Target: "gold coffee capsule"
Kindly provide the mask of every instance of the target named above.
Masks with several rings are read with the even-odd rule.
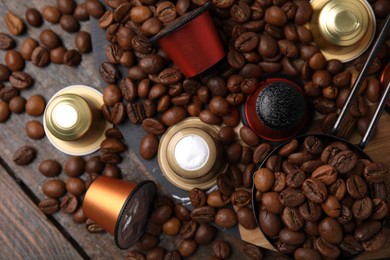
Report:
[[[217,177],[226,167],[226,161],[222,160],[223,151],[221,146],[215,139],[218,133],[219,127],[206,124],[201,121],[197,118],[189,118],[174,126],[170,127],[160,140],[158,155],[158,161],[161,169],[167,179],[175,186],[185,190],[190,190],[195,187],[203,189],[207,189],[214,185]]]
[[[369,3],[365,0],[313,0],[311,2],[314,12],[311,20],[308,26],[312,33],[314,41],[327,59],[338,59],[344,62],[350,61],[356,58],[368,48],[374,37],[376,26],[376,20],[372,9]]]
[[[58,92],[51,98],[46,107],[44,115],[44,126],[45,132],[49,140],[56,148],[65,153],[72,155],[85,155],[93,152],[99,149],[101,143],[104,139],[104,132],[112,126],[103,118],[100,108],[103,104],[102,94],[96,90],[90,87],[79,85],[75,85],[63,89]]]

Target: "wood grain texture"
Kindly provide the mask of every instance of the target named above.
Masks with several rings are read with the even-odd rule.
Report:
[[[62,235],[53,224],[49,222],[42,212],[34,205],[10,176],[5,172],[4,168],[0,166],[0,213],[0,259],[82,259],[80,255],[66,239]]]

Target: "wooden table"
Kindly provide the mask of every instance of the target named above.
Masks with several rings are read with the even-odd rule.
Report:
[[[46,198],[40,189],[46,178],[39,173],[38,168],[39,163],[45,159],[55,159],[63,165],[69,157],[54,148],[46,138],[37,141],[28,138],[25,132],[25,126],[28,121],[35,120],[42,122],[42,117],[33,117],[24,113],[20,115],[13,114],[7,122],[0,125],[0,259],[70,259],[91,258],[96,259],[123,258],[127,252],[118,249],[114,244],[113,237],[109,234],[89,234],[84,225],[74,223],[69,215],[57,213],[52,216],[45,216],[36,206],[41,199]],[[98,74],[95,69],[93,53],[84,56],[81,65],[76,68],[51,64],[43,69],[35,67],[29,61],[26,65],[25,71],[31,74],[35,80],[34,87],[21,92],[22,97],[27,98],[35,94],[42,94],[47,101],[56,92],[67,85],[84,84],[102,90]],[[389,141],[390,118],[389,114],[385,114],[381,120],[377,134],[366,150],[374,160],[380,160],[390,164]],[[121,164],[124,179],[138,181],[145,179],[153,179],[152,175],[147,171],[142,162],[135,155],[133,148],[129,143],[130,148],[125,155],[126,159]],[[8,11],[12,11],[23,18],[28,7],[35,7],[41,11],[46,4],[55,5],[55,0],[33,0],[29,1],[13,0],[0,0],[0,17],[4,16]],[[75,34],[69,34],[62,30],[59,25],[44,24],[40,29],[29,27],[27,33],[16,38],[19,47],[22,40],[28,36],[38,39],[39,32],[44,28],[50,28],[54,30],[60,35],[67,49],[75,48],[74,43]],[[20,147],[27,144],[37,148],[37,158],[28,166],[17,166],[12,160],[13,153]],[[242,241],[223,232],[219,232],[218,239],[225,239],[233,245],[232,259],[242,259]],[[193,259],[211,255],[209,246],[203,246],[197,252]],[[171,249],[179,242],[178,238],[163,239],[163,246]],[[389,241],[380,254],[390,256]],[[90,31],[89,22],[83,22],[81,30]],[[4,63],[5,51],[0,51],[0,62]],[[0,22],[0,31],[8,32],[4,24]],[[267,258],[274,258],[274,253],[267,252]],[[65,180],[66,176],[63,172],[59,178]],[[312,130],[318,130],[318,124],[315,124]]]

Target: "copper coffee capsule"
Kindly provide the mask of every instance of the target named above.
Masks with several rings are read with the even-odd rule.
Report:
[[[101,113],[100,109],[103,104],[102,94],[96,90],[90,87],[79,85],[74,85],[63,89],[58,92],[51,98],[46,107],[44,115],[44,126],[45,132],[49,140],[56,148],[65,153],[72,155],[84,155],[92,153],[99,149],[101,143],[104,139],[104,132],[113,125],[105,121]]]
[[[351,61],[359,56],[367,50],[374,38],[376,27],[376,22],[374,13],[369,3],[365,0],[313,0],[311,3],[314,11],[310,22],[308,26],[313,35],[314,42],[321,50],[324,55],[327,59],[338,59],[343,62]]]
[[[304,127],[308,118],[308,103],[305,95],[300,87],[290,80],[283,78],[270,78],[262,81],[256,91],[251,95],[247,99],[244,112],[246,122],[255,133],[262,138],[271,141],[279,142],[290,138],[298,134]]]
[[[116,245],[122,249],[126,249],[135,244],[144,232],[153,201],[156,194],[156,185],[151,181],[147,181],[137,184],[103,176],[99,176],[90,186],[85,196],[83,203],[83,210],[86,216],[110,233],[114,235]]]
[[[186,190],[190,190],[196,187],[202,189],[207,189],[215,185],[218,174],[226,168],[226,162],[222,159],[223,151],[221,146],[215,139],[218,133],[219,127],[206,124],[201,121],[197,118],[189,118],[171,127],[170,127],[162,137],[160,141],[158,152],[158,161],[161,169],[168,181],[177,187]]]

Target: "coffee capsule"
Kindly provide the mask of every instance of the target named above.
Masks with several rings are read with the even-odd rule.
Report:
[[[226,168],[227,164],[222,158],[223,154],[223,150],[220,143],[216,139],[219,127],[204,123],[197,118],[187,118],[187,119],[169,128],[161,138],[158,150],[158,162],[163,173],[167,180],[177,187],[186,190],[190,190],[196,187],[202,189],[207,189],[215,185],[217,176]]]
[[[367,50],[374,38],[376,27],[376,21],[374,13],[369,3],[365,0],[313,0],[311,2],[313,9],[313,14],[308,26],[313,35],[313,39],[315,43],[320,49],[327,59],[337,59],[343,62],[351,61],[359,56]]]
[[[299,86],[290,80],[283,78],[269,78],[261,82],[257,90],[247,98],[244,109],[245,119],[246,123],[256,134],[262,138],[270,141],[279,142],[290,138],[296,135],[303,129],[308,118],[308,103],[305,94]]]
[[[388,63],[387,63],[382,72],[380,78],[381,87],[384,88],[385,88],[390,81],[390,62]],[[390,98],[387,102],[387,107],[390,108]]]
[[[116,245],[121,249],[126,249],[135,244],[144,232],[148,219],[156,192],[156,185],[151,181],[146,181],[139,184],[123,181],[118,179],[100,176],[93,182],[87,191],[83,203],[83,210],[86,216],[108,232],[114,235]]]
[[[70,155],[84,155],[92,153],[99,149],[101,142],[105,139],[104,132],[109,128],[113,126],[103,118],[100,108],[104,104],[102,94],[93,88],[81,85],[73,85],[65,88],[56,93],[49,101],[45,110],[43,123],[46,135],[51,143],[59,150]]]
[[[208,2],[203,6],[198,8],[184,15],[170,23],[155,36],[149,40],[152,42],[158,42],[161,47],[178,67],[185,76],[189,78],[197,76],[205,73],[221,61],[226,55],[208,9],[212,4]]]

